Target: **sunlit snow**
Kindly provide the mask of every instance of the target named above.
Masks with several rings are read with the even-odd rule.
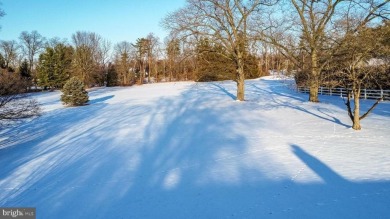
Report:
[[[290,89],[281,81],[269,77],[246,81],[246,102],[235,102],[235,83],[230,81],[205,83],[185,82],[151,84],[129,87],[100,88],[89,90],[90,104],[82,107],[64,107],[59,100],[60,91],[33,95],[42,105],[44,112],[42,116],[33,120],[0,130],[0,207],[37,207],[37,218],[276,218],[385,218],[390,216],[390,102],[382,102],[363,122],[361,131],[353,131],[342,97],[320,96],[321,103],[310,103],[306,94],[300,94]],[[362,111],[366,110],[373,102],[362,100]]]

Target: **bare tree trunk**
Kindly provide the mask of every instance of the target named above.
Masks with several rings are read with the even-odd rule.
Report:
[[[317,53],[316,51],[313,51],[311,55],[311,70],[309,80],[310,86],[309,101],[312,102],[319,102],[318,97],[319,82],[318,80],[319,76],[319,72],[317,64],[318,64],[318,60]]]
[[[312,102],[319,102],[318,98],[318,94],[319,84],[317,79],[315,78],[310,78],[310,86],[309,101]],[[312,73],[313,75],[313,72]]]
[[[128,71],[124,72],[123,79],[123,85],[129,85],[130,83],[127,77],[127,72]]]
[[[155,81],[156,83],[159,82],[158,75],[158,63],[156,59],[154,64],[155,64],[154,70],[155,72]]]
[[[166,82],[166,61],[164,57],[163,62],[163,68],[164,82]]]
[[[148,83],[152,82],[150,81],[151,69],[152,65],[151,64],[151,58],[149,53],[148,56]]]
[[[170,67],[169,72],[169,82],[173,81],[172,80],[172,61],[170,61],[169,64],[169,69]]]
[[[359,99],[361,91],[360,86],[359,84],[354,84],[351,92],[348,92],[347,101],[346,103],[348,114],[350,118],[353,123],[352,128],[355,130],[361,130],[361,128],[360,121],[366,117],[367,117],[370,112],[383,100],[383,98],[379,98],[367,111],[366,113],[361,116],[360,115],[360,99]],[[352,112],[351,101],[351,93],[353,93],[354,97],[354,109]]]
[[[244,64],[242,58],[239,57],[237,61],[236,77],[237,89],[237,100],[240,101],[244,101],[245,99],[244,90],[245,92],[245,81],[244,68]]]
[[[145,64],[143,61],[142,68],[142,74],[141,81],[141,85],[144,84],[145,77],[146,73],[146,69]]]
[[[268,49],[269,48],[265,47],[264,59],[265,63],[265,70],[264,68],[265,72],[265,75],[269,75],[269,62]]]
[[[144,76],[144,69],[143,62],[141,59],[140,64],[140,74],[139,85],[142,85],[143,84]]]
[[[358,85],[354,85],[353,87],[354,103],[353,120],[353,124],[352,128],[355,130],[361,130],[360,119],[360,98],[359,100],[360,94],[360,88]]]
[[[188,80],[188,76],[187,73],[188,75],[187,70],[186,65],[187,64],[183,63],[183,68],[185,79],[186,82]]]

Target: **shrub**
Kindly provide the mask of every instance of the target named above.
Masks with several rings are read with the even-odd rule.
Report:
[[[29,83],[28,81],[23,79],[14,73],[7,72],[0,69],[0,125],[5,121],[14,121],[20,119],[38,116],[40,115],[40,108],[38,102],[33,99],[29,98],[28,94],[25,93],[27,87]]]
[[[89,100],[88,92],[86,91],[84,87],[84,83],[77,78],[73,77],[67,81],[64,86],[62,90],[63,94],[61,96],[61,101],[62,101],[64,105],[77,106],[85,105]]]

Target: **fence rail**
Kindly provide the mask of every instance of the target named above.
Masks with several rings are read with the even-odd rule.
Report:
[[[376,99],[383,98],[383,100],[390,101],[390,90],[381,90],[365,89],[361,89],[360,99]],[[318,94],[323,95],[346,97],[349,91],[345,88],[330,88],[320,87],[318,91]],[[296,87],[297,91],[303,93],[309,93],[309,88],[305,87]]]

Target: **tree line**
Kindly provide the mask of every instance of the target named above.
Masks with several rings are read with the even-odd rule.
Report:
[[[152,33],[133,42],[123,41],[113,45],[97,33],[83,31],[79,31],[72,35],[70,44],[66,39],[62,40],[55,38],[48,40],[36,31],[29,32],[25,31],[20,34],[19,40],[0,40],[0,67],[2,73],[14,73],[30,83],[31,87],[36,86],[45,89],[61,89],[66,81],[73,76],[79,77],[87,87],[96,86],[125,86],[150,82],[186,80],[193,80],[202,81],[232,79],[231,73],[232,67],[228,61],[227,54],[219,45],[207,38],[203,38],[196,42],[187,42],[174,38],[167,38],[163,44],[159,38]],[[260,61],[254,54],[249,54],[250,58],[247,66],[248,72],[248,77],[258,77],[266,74],[264,68],[261,72],[259,68]]]

